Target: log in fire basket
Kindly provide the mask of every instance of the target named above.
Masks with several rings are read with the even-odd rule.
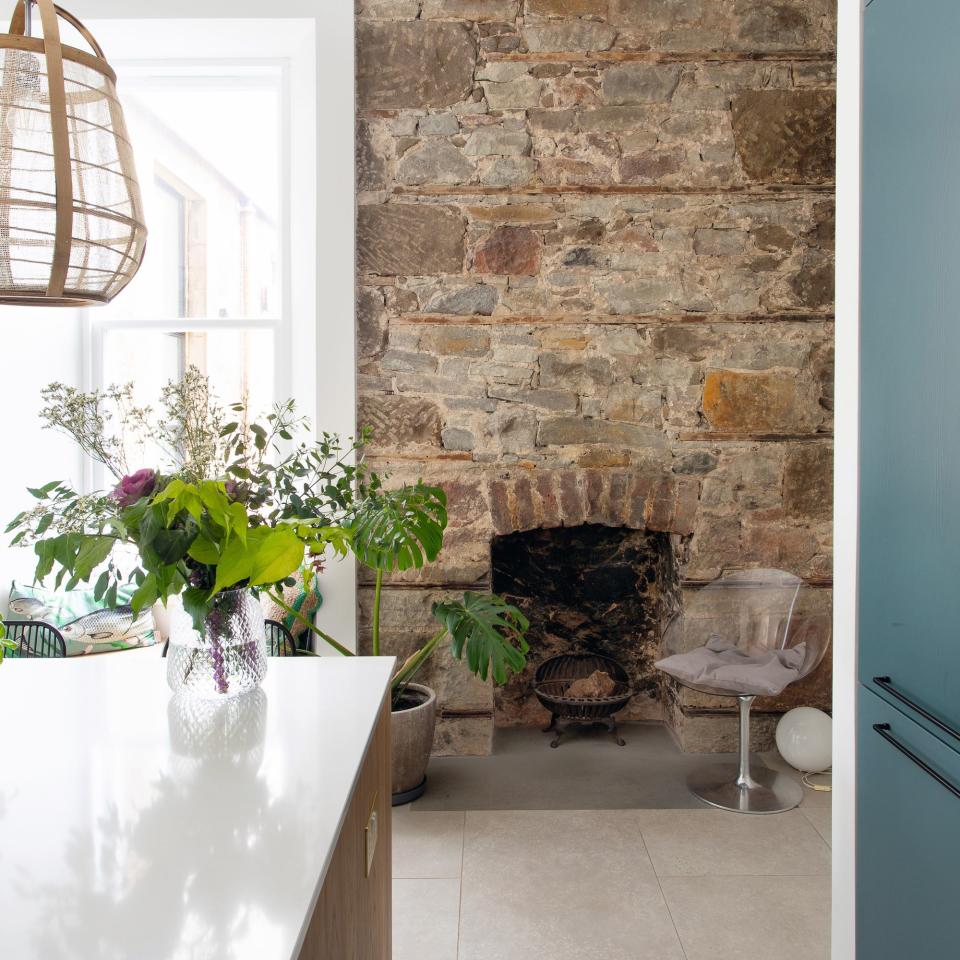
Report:
[[[546,659],[537,669],[534,682],[534,690],[540,702],[551,714],[551,720],[544,732],[555,732],[550,746],[556,748],[566,730],[562,724],[605,724],[619,746],[626,744],[619,734],[613,715],[626,706],[632,696],[629,677],[623,666],[613,659],[599,654],[563,654]]]

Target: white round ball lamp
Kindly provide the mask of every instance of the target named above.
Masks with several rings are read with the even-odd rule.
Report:
[[[811,707],[798,707],[789,711],[781,717],[776,729],[776,745],[783,758],[797,770],[807,773],[820,773],[830,768],[832,761],[832,720],[825,712]]]

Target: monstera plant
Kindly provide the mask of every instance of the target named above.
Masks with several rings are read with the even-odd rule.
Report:
[[[460,599],[433,602],[432,615],[438,627],[430,639],[406,659],[393,677],[393,803],[409,802],[422,794],[435,725],[436,695],[430,688],[412,681],[444,644],[478,678],[501,684],[524,669],[529,648],[525,636],[530,623],[521,611],[496,595],[466,591]],[[446,497],[442,489],[419,482],[389,491],[375,478],[347,521],[349,547],[359,562],[374,572],[374,595],[371,616],[370,650],[373,655],[381,654],[381,608],[384,577],[390,574],[424,567],[440,554],[447,522]],[[301,617],[303,623],[342,653],[353,656],[352,652]]]

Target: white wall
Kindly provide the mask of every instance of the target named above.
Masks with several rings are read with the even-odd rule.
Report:
[[[855,795],[857,664],[856,635],[857,540],[858,528],[859,306],[860,128],[862,0],[840,0],[838,33],[836,342],[835,496],[833,706],[834,757],[833,774],[833,897],[832,960],[855,960]]]
[[[83,21],[94,18],[157,19],[204,17],[284,19],[289,18],[316,18],[322,10],[324,31],[327,35],[328,17],[337,15],[343,8],[353,17],[353,0],[261,0],[161,0],[161,2],[147,3],[142,0],[73,0],[69,5],[70,12]]]
[[[15,514],[36,502],[25,491],[26,486],[36,487],[51,480],[66,480],[79,485],[83,480],[83,462],[78,450],[68,439],[52,431],[40,431],[41,388],[54,380],[74,385],[81,382],[83,361],[80,317],[77,310],[27,307],[0,307],[0,419],[3,425],[4,453],[0,476],[0,606],[4,613],[11,579],[31,583],[35,558],[31,549],[9,547],[10,536],[2,532]]]

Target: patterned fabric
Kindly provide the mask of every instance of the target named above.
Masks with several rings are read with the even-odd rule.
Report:
[[[67,657],[152,645],[160,639],[155,633],[151,609],[144,610],[135,618],[129,602],[135,589],[131,584],[118,590],[119,606],[110,610],[95,600],[93,588],[68,591],[56,591],[34,586],[24,586],[14,582],[11,586],[9,605],[9,619],[42,621],[57,627],[65,639]]]
[[[301,575],[297,572],[295,585],[283,588],[283,601],[293,610],[310,620],[322,603],[322,597],[317,586],[317,578],[313,577],[313,584],[309,590],[305,589]],[[290,632],[294,638],[298,648],[303,649],[311,646],[309,629],[296,617],[286,611],[264,594],[260,596],[265,618],[282,623]]]

